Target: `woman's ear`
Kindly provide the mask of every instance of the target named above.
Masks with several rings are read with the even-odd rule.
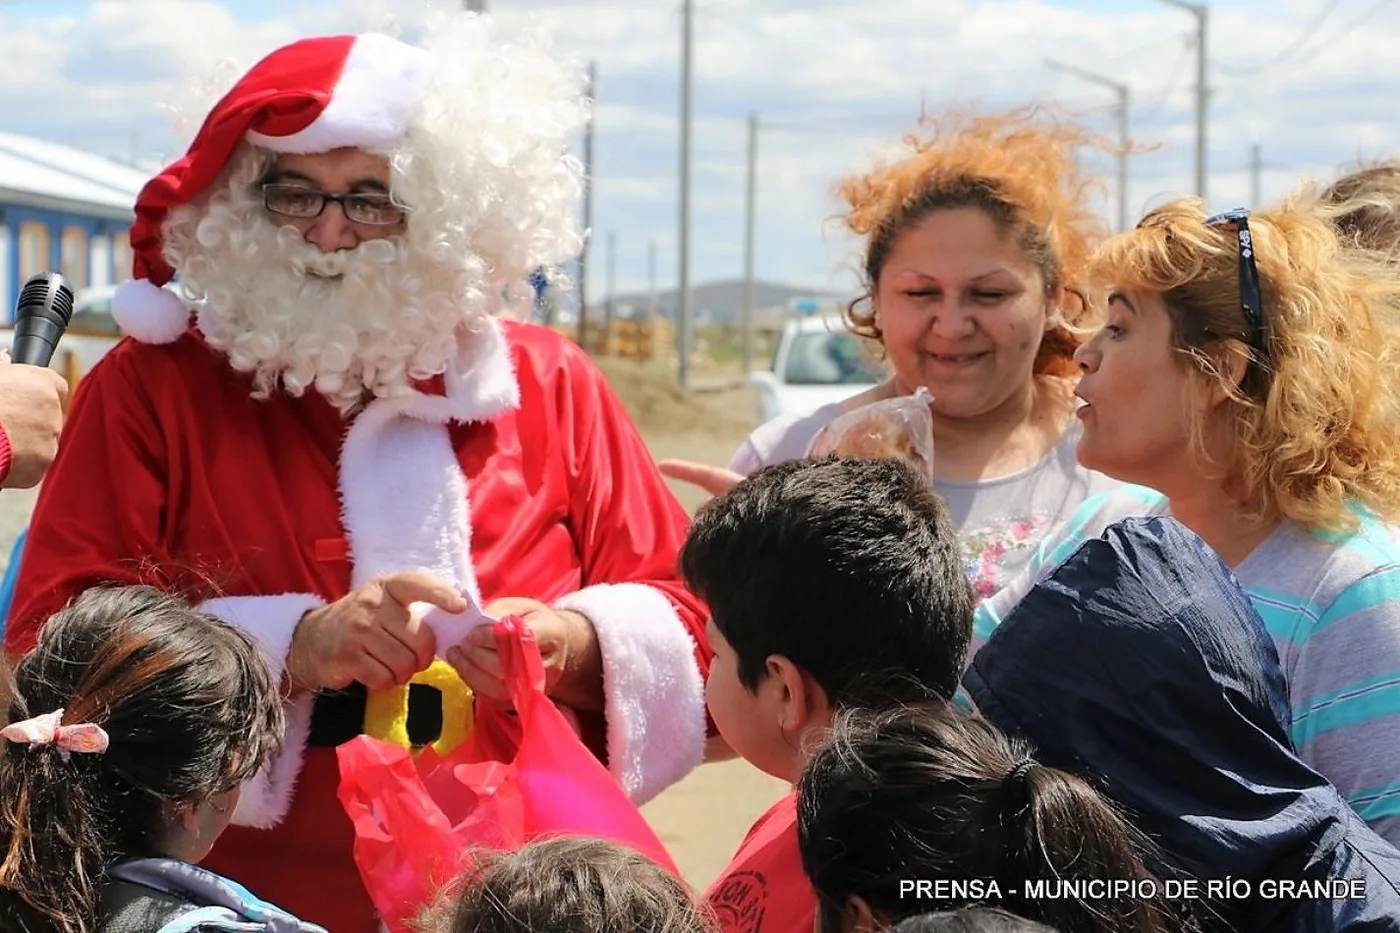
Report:
[[[1243,383],[1247,375],[1251,359],[1249,351],[1241,343],[1231,340],[1223,344],[1219,349],[1212,353],[1213,364],[1221,378],[1211,380],[1209,400],[1213,409],[1239,396]]]
[[[1065,324],[1063,313],[1064,302],[1067,296],[1064,285],[1058,285],[1046,291],[1046,307],[1044,332],[1047,333]]]

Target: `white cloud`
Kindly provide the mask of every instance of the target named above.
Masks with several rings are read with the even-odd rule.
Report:
[[[1195,141],[1193,19],[1159,0],[879,0],[695,0],[692,279],[737,277],[742,269],[746,114],[760,114],[757,270],[762,278],[824,286],[849,283],[855,244],[828,221],[839,209],[833,186],[913,127],[922,98],[932,110],[951,103],[1004,107],[1034,99],[1059,99],[1104,135],[1115,133],[1111,91],[1046,69],[1050,57],[1131,84],[1133,136],[1149,149],[1132,157],[1131,212],[1191,190]],[[0,130],[27,133],[125,157],[136,143],[144,156],[173,156],[178,143],[160,103],[194,96],[202,73],[224,58],[244,65],[293,36],[374,26],[392,14],[411,37],[429,17],[423,0],[310,0],[278,6],[223,0],[97,0],[81,15],[48,16],[45,3],[0,4]],[[1262,147],[1264,198],[1278,197],[1305,175],[1331,176],[1338,167],[1400,150],[1400,6],[1374,7],[1373,0],[1346,0],[1285,62],[1258,69],[1293,44],[1320,10],[1319,0],[1212,0],[1209,47],[1211,61],[1210,201],[1221,208],[1249,200],[1249,146]],[[595,149],[594,247],[589,292],[599,299],[606,269],[601,243],[616,234],[619,288],[646,287],[648,244],[656,243],[662,286],[675,280],[678,203],[680,19],[678,0],[490,0],[507,34],[538,17],[551,24],[561,53],[598,62],[600,96]],[[1112,159],[1090,154],[1085,161],[1106,176],[1102,208],[1111,218],[1116,208]],[[441,11],[458,8],[456,0],[438,0]]]

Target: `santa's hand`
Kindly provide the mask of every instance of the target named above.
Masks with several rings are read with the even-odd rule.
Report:
[[[728,469],[692,461],[680,460],[660,460],[657,465],[660,472],[666,476],[698,487],[713,496],[723,495],[744,478],[743,475]]]
[[[294,634],[287,667],[294,689],[343,689],[356,681],[375,691],[400,686],[432,663],[436,647],[432,631],[408,610],[413,602],[429,603],[449,612],[462,612],[467,603],[456,588],[426,573],[410,572],[373,579],[335,602],[304,614]]]
[[[516,617],[532,631],[539,648],[545,672],[547,694],[558,702],[581,710],[602,710],[603,702],[601,654],[593,624],[582,614],[567,610],[557,610],[537,600],[513,597],[494,601],[485,607],[485,614],[493,618]],[[444,657],[476,696],[503,704],[509,704],[509,691],[505,683],[492,625],[475,629],[460,645],[448,649]]]

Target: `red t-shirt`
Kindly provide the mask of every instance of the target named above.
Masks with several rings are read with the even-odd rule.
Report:
[[[802,868],[798,844],[796,793],[791,791],[754,822],[732,861],[705,893],[705,903],[716,913],[721,933],[810,933],[814,928],[816,896]]]

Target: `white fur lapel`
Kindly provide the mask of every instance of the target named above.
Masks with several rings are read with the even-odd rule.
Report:
[[[344,525],[352,562],[352,586],[358,586],[377,575],[422,569],[458,586],[479,602],[481,598],[471,559],[468,486],[447,432],[447,423],[485,421],[519,407],[519,390],[508,343],[498,321],[491,319],[482,330],[463,338],[460,354],[444,375],[446,395],[436,396],[415,392],[399,397],[375,399],[356,419],[347,435],[341,459],[340,478]]]

